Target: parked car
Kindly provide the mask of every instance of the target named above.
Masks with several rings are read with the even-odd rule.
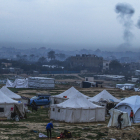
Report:
[[[39,96],[35,96],[30,99],[30,105],[31,105],[33,101],[34,103],[34,104],[38,106],[45,105],[49,105],[50,103],[50,95],[37,95]]]

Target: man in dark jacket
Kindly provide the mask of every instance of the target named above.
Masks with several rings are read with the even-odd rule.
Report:
[[[118,128],[120,127],[121,130],[121,124],[122,126],[121,121],[124,120],[120,117],[124,114],[122,112],[118,117],[118,125],[119,123]]]
[[[46,127],[48,139],[49,137],[49,132],[50,134],[50,139],[51,137],[51,128],[53,128],[53,122],[51,121],[52,122],[48,123]]]

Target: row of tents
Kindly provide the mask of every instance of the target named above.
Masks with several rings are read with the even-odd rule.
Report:
[[[0,117],[3,118],[9,118],[10,120],[11,116],[11,113],[14,113],[16,111],[17,114],[23,117],[25,116],[25,113],[28,108],[28,106],[27,108],[28,100],[24,99],[20,96],[16,94],[10,90],[5,86],[3,86],[0,90]]]
[[[50,114],[50,119],[74,123],[75,122],[88,122],[101,121],[105,121],[105,115],[106,111],[105,106],[102,106],[98,103],[101,101],[112,102],[117,103],[121,101],[114,97],[109,93],[105,90],[104,90],[100,93],[92,98],[89,97],[83,94],[73,87],[71,87],[71,88],[58,95],[52,96],[51,98],[52,102]]]
[[[119,110],[120,112],[124,112],[124,115],[125,123],[128,122],[127,124],[130,125],[130,124],[129,116],[132,109],[135,115],[134,122],[136,123],[140,122],[140,96],[137,95],[126,98],[122,101],[118,99],[113,96],[108,92],[105,90],[104,90],[95,96],[93,97],[89,97],[83,94],[73,87],[71,87],[71,88],[58,95],[53,96],[51,97],[52,103],[50,113],[50,119],[52,119],[60,121],[69,122],[73,123],[78,122],[78,123],[85,122],[105,121],[106,110],[107,106],[108,103],[112,103],[115,104],[115,109]],[[114,109],[113,114],[115,118],[119,112],[115,110]],[[116,123],[114,119],[114,123],[112,120],[109,124],[112,125]]]

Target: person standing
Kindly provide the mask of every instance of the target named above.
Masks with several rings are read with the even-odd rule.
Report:
[[[53,128],[53,122],[51,120],[50,123],[48,123],[46,127],[48,139],[49,138],[49,134],[51,139],[51,128]]]
[[[130,115],[130,122],[132,119],[133,124],[134,122],[134,115],[133,110],[131,110]]]
[[[120,117],[124,114],[122,112],[118,117],[118,129],[120,126],[120,130],[122,125],[121,122],[123,119]]]

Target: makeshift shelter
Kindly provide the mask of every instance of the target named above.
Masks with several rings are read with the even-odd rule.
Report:
[[[69,99],[76,96],[77,95],[82,95],[84,97],[88,99],[89,98],[91,98],[83,94],[73,87],[72,87],[62,93],[58,95],[52,96],[51,97],[52,104],[57,104],[67,100],[68,99]]]
[[[8,79],[7,78],[6,87],[19,88],[28,88],[28,79],[15,79],[14,83],[13,83]]]
[[[115,108],[117,109],[128,113],[129,116],[132,109],[133,110],[135,117],[134,116],[134,121],[135,123],[139,123],[140,121],[140,96],[136,95],[134,96],[132,96],[124,99],[124,100],[117,104]]]
[[[6,82],[6,87],[12,87],[13,88],[14,87],[14,83],[12,83],[8,78]]]
[[[5,117],[10,118],[11,117],[11,113],[15,112],[14,111],[15,105],[18,111],[19,113],[20,111],[20,116],[21,114],[24,118],[24,113],[25,113],[23,105],[23,103],[21,103],[18,101],[16,101],[12,99],[7,96],[2,92],[0,90],[0,117]]]
[[[90,122],[101,121],[105,121],[105,108],[94,104],[89,101],[81,94],[77,94],[71,98],[59,104],[52,104],[51,106],[50,115],[50,119],[72,123]]]
[[[50,89],[54,89],[55,87],[55,79],[53,78],[39,77],[30,77],[29,76],[28,81],[29,88],[39,88]]]
[[[27,104],[28,106],[28,99],[23,98],[19,95],[15,93],[10,90],[5,86],[3,86],[0,90],[2,92],[10,98],[18,101],[21,101],[24,105],[25,110],[29,109],[28,108]]]
[[[129,116],[127,112],[125,112],[115,109],[111,109],[109,112],[111,116],[108,124],[108,127],[113,126],[118,126],[118,117],[122,112],[123,114],[121,118],[123,119],[122,123],[122,127],[132,126],[131,125],[131,124]]]

